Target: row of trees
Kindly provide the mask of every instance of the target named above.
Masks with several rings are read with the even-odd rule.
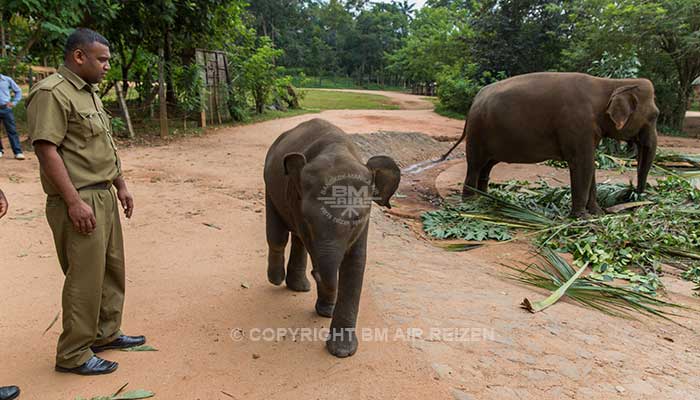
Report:
[[[138,105],[148,105],[156,98],[158,54],[161,50],[165,60],[168,104],[188,109],[200,108],[195,71],[191,69],[195,48],[224,50],[228,55],[232,77],[227,99],[232,116],[243,119],[251,106],[259,113],[271,102],[284,103],[290,81],[285,74],[348,77],[363,85],[370,83],[392,85],[437,82],[442,105],[464,114],[477,91],[485,84],[514,75],[537,71],[580,71],[608,77],[646,77],[655,82],[662,123],[675,128],[681,127],[693,80],[700,75],[700,3],[696,0],[431,0],[417,11],[409,1],[373,2],[366,0],[250,0],[167,0],[0,0],[2,55],[0,66],[21,69],[25,63],[59,65],[64,39],[74,26],[87,26],[102,32],[111,42],[115,59],[103,92],[119,81],[125,94],[135,89]]]
[[[442,103],[454,111],[465,113],[473,97],[483,85],[508,76],[537,71],[580,71],[608,77],[646,77],[655,82],[662,123],[675,128],[681,127],[693,80],[700,75],[700,3],[696,0],[431,0],[418,11],[404,0],[382,3],[359,0],[298,1],[288,0],[256,0],[251,3],[250,12],[254,15],[257,34],[268,36],[284,53],[279,62],[287,67],[301,69],[308,75],[340,75],[353,77],[358,83],[437,82]]]
[[[102,94],[107,94],[118,82],[134,110],[146,112],[157,99],[159,53],[164,60],[167,104],[172,109],[185,114],[200,109],[203,101],[201,71],[195,64],[195,49],[224,50],[228,56],[232,80],[225,100],[233,117],[242,120],[251,109],[261,113],[265,106],[273,101],[276,86],[288,83],[276,61],[282,54],[267,37],[257,35],[254,27],[255,19],[247,10],[248,5],[242,0],[156,0],[147,2],[135,0],[1,0],[0,15],[2,22],[2,56],[0,68],[17,76],[25,75],[27,64],[57,66],[62,63],[64,42],[68,34],[77,26],[89,27],[103,34],[110,41],[113,59],[112,68],[101,87]]]
[[[256,0],[250,2],[249,12],[254,16],[254,26],[258,34],[270,37],[276,47],[285,51],[280,60],[281,65],[319,77],[326,75],[353,77],[357,82],[385,84],[396,84],[402,78],[388,68],[390,61],[386,56],[400,49],[408,35],[410,23],[415,7],[406,0],[385,3],[381,2],[371,3],[365,0],[296,0]]]

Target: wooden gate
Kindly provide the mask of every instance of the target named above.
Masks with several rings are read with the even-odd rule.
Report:
[[[206,89],[204,105],[204,109],[201,112],[201,126],[205,128],[208,121],[211,124],[221,124],[225,121],[229,121],[231,118],[227,104],[228,94],[230,86],[230,75],[228,69],[228,61],[226,55],[223,51],[196,49],[195,52],[196,61],[201,67]]]

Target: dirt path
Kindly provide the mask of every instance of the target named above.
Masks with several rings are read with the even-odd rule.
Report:
[[[318,115],[306,115],[235,128],[228,128],[161,147],[124,149],[121,153],[126,176],[136,200],[136,216],[125,224],[128,289],[124,330],[130,334],[146,334],[159,353],[105,353],[106,357],[121,362],[116,374],[92,378],[53,373],[53,359],[59,325],[42,334],[60,308],[61,275],[45,219],[35,156],[22,163],[7,159],[0,160],[0,185],[10,197],[11,213],[0,224],[0,294],[0,384],[20,384],[24,393],[21,399],[68,399],[109,394],[128,381],[129,387],[155,390],[159,399],[231,399],[223,391],[238,399],[431,399],[694,398],[700,385],[699,336],[672,324],[615,320],[564,302],[534,317],[517,308],[523,297],[537,294],[503,279],[498,261],[526,258],[519,246],[488,247],[468,253],[448,253],[415,236],[411,222],[374,209],[366,278],[358,327],[383,333],[363,341],[356,356],[342,361],[327,354],[321,341],[293,340],[290,329],[327,327],[329,322],[313,314],[314,294],[294,294],[266,283],[262,168],[265,149],[281,132]],[[463,122],[439,117],[427,109],[388,111],[327,111],[320,115],[353,134],[381,131],[423,132],[441,136],[459,136]],[[286,328],[287,337],[278,341],[259,340],[263,328]],[[700,307],[697,301],[674,293],[673,299]],[[683,322],[700,329],[697,319]],[[233,340],[241,330],[245,339]],[[676,291],[689,294],[687,286]]]

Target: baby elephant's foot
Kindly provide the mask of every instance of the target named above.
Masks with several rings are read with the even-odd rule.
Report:
[[[286,285],[290,290],[298,292],[307,292],[311,290],[310,282],[305,275],[305,273],[293,273],[291,272],[287,274],[286,281]]]
[[[331,318],[333,315],[335,304],[326,302],[320,299],[317,299],[315,307],[315,309],[318,315],[324,317]]]
[[[332,328],[329,333],[329,336],[326,342],[326,347],[330,354],[340,358],[348,357],[354,355],[357,350],[358,342],[355,332],[355,328]]]
[[[283,264],[280,265],[277,263],[274,264],[270,263],[267,270],[268,281],[274,285],[279,286],[285,279],[285,272]]]

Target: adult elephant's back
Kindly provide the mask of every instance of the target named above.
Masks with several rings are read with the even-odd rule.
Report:
[[[467,137],[467,147],[478,147],[478,151],[489,159],[512,163],[533,163],[562,158],[560,135],[566,135],[566,127],[578,125],[583,113],[592,119],[592,106],[585,88],[589,77],[582,74],[566,74],[537,73],[513,77],[487,86],[476,96],[468,117],[469,127]]]
[[[533,73],[509,78],[486,86],[476,95],[469,112],[462,136],[441,159],[445,159],[449,154],[462,140],[467,139],[467,147],[478,146],[483,154],[500,161],[515,163],[532,163],[544,161],[548,159],[561,159],[559,144],[555,137],[563,127],[571,123],[566,120],[580,118],[581,110],[588,110],[587,115],[592,114],[588,91],[592,77],[584,74],[570,73]]]

